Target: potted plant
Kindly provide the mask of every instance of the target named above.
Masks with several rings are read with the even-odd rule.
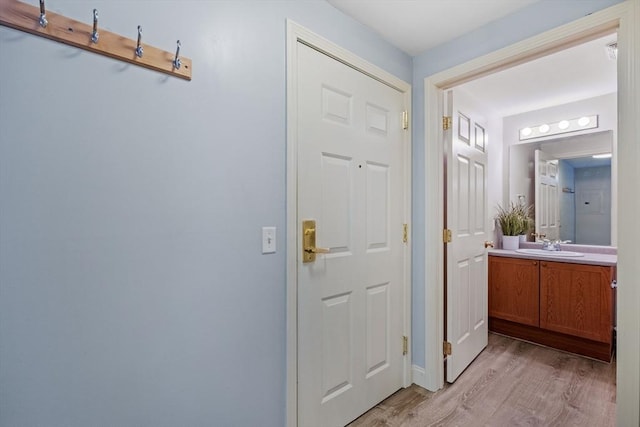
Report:
[[[519,246],[520,235],[525,234],[529,226],[530,218],[530,213],[531,207],[527,207],[520,203],[515,204],[513,201],[507,209],[498,204],[496,218],[502,233],[502,248],[509,250],[516,250]]]
[[[533,205],[525,206],[521,201],[516,204],[512,204],[512,208],[520,216],[522,223],[521,231],[519,235],[519,242],[526,242],[527,238],[526,238],[528,231],[533,228]]]

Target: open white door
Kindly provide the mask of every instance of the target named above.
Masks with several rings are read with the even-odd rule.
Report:
[[[534,167],[535,171],[535,232],[537,236],[551,240],[559,239],[559,191],[558,160],[552,157],[540,150],[535,150],[535,163]]]
[[[297,48],[298,210],[298,426],[343,426],[403,386],[403,369],[406,356],[403,351],[404,290],[407,243],[403,241],[403,225],[409,213],[405,209],[409,189],[405,187],[404,170],[406,151],[402,120],[405,107],[403,93],[298,41]],[[307,240],[315,235],[315,244]]]
[[[452,383],[486,346],[488,339],[487,253],[484,242],[490,240],[489,231],[487,182],[488,170],[488,136],[487,123],[478,106],[462,90],[456,89],[446,93],[448,114],[452,119],[452,126],[445,132],[446,146],[446,224],[451,233],[451,241],[447,243],[446,256],[446,310],[447,314],[446,339],[451,346],[451,354],[446,357],[446,380]]]

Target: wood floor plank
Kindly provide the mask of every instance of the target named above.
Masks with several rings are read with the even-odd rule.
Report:
[[[399,391],[353,422],[348,426],[355,427],[375,426],[386,427],[463,426],[467,427],[484,426],[593,426],[603,427],[615,425],[616,386],[616,371],[615,360],[610,364],[559,351],[495,334],[490,334],[488,346],[457,380],[454,384],[449,384],[434,394],[415,385]]]

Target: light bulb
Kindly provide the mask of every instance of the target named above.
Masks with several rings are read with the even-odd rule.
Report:
[[[548,132],[550,128],[549,125],[545,124],[542,125],[538,127],[540,128],[538,130],[542,133],[546,133]]]
[[[582,117],[578,120],[578,124],[583,127],[588,125],[590,123],[590,119],[587,117]]]
[[[558,127],[562,130],[564,130],[568,128],[569,126],[569,121],[565,120],[563,120],[558,123]]]
[[[528,127],[527,128],[523,128],[521,131],[521,135],[525,137],[526,137],[532,134],[532,129]]]

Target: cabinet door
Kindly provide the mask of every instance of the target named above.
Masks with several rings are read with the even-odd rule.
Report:
[[[534,260],[500,257],[490,256],[489,261],[489,316],[532,326],[539,326],[539,274],[538,261]]]
[[[540,266],[540,327],[546,329],[558,332],[581,337],[596,341],[610,343],[612,339],[613,319],[613,291],[611,284],[614,272],[612,267],[575,264],[541,261]]]

